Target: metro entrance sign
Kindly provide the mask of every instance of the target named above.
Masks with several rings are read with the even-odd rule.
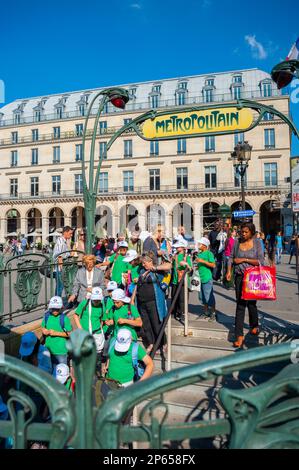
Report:
[[[234,211],[233,214],[234,218],[242,218],[253,217],[256,213],[255,211],[251,210],[246,210],[244,211]]]

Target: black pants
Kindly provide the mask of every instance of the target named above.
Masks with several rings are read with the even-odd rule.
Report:
[[[213,252],[215,259],[215,267],[213,270],[213,279],[216,281],[220,280],[223,266],[224,255],[224,251],[220,252],[222,253],[214,252]]]
[[[243,300],[241,297],[242,293],[242,289],[243,275],[236,275],[235,278],[236,300],[237,303],[236,308],[235,331],[236,338],[244,335],[243,331],[245,314],[246,307],[248,308],[249,314],[249,320],[250,328],[258,327],[258,315],[256,301],[254,300]]]
[[[162,322],[160,320],[157,309],[155,299],[154,301],[144,302],[138,304],[138,308],[142,319],[143,324],[142,329],[142,336],[145,347],[147,347],[152,344],[155,344],[159,334],[162,326]],[[162,345],[166,344],[166,335],[164,334],[161,342],[158,348],[159,349]]]
[[[179,319],[183,318],[184,314],[185,294],[185,279],[184,281],[181,290],[175,303],[173,311],[174,317]],[[179,284],[172,286],[172,292],[171,296],[173,301],[174,298],[178,289]]]

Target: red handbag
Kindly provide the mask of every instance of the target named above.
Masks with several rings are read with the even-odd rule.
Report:
[[[276,300],[276,268],[274,267],[263,266],[259,265],[245,269],[242,287],[242,299],[247,300]]]

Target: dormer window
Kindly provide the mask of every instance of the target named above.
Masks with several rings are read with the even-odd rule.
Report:
[[[132,87],[134,88],[130,88],[128,91],[130,101],[131,100],[135,100],[136,98],[136,93],[137,89],[136,87]]]
[[[150,107],[152,108],[156,108],[160,106],[161,87],[160,83],[156,85],[153,85],[152,90],[152,91],[149,95]]]
[[[264,97],[271,97],[272,95],[272,83],[270,79],[267,79],[260,82],[261,96]]]
[[[152,92],[160,93],[161,91],[161,85],[154,85],[152,89]]]
[[[85,106],[86,108],[85,104],[80,104],[79,107],[79,112],[80,116],[84,116],[85,114]]]
[[[205,85],[202,90],[203,97],[203,101],[208,103],[214,101],[215,79],[212,77],[207,77],[205,80]]]
[[[244,84],[242,81],[242,76],[241,74],[237,74],[232,76],[232,83],[230,87],[233,101],[234,100],[238,100],[241,99],[242,95],[242,91],[244,86]]]
[[[215,79],[213,78],[207,78],[205,81],[205,86],[209,86],[214,87],[215,85],[214,86]]]
[[[14,124],[20,124],[21,120],[21,114],[22,113],[18,112],[14,114]]]
[[[60,106],[56,108],[56,116],[58,119],[62,119],[63,113],[63,108]]]
[[[233,76],[233,83],[242,83],[242,76],[240,75],[237,75]]]
[[[81,116],[85,116],[86,112],[86,108],[88,103],[89,94],[91,93],[86,93],[83,95],[81,95],[80,99],[77,103],[79,114]]]
[[[179,82],[178,87],[180,89],[187,90],[187,82],[185,81],[181,82]]]
[[[34,121],[36,122],[40,122],[41,120],[41,112],[40,110],[36,110],[34,114]]]

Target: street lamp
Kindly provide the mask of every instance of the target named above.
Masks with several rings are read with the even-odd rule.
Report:
[[[95,217],[96,203],[100,173],[103,156],[101,154],[96,170],[96,176],[94,177],[95,146],[98,126],[100,116],[104,108],[109,102],[114,106],[123,110],[129,99],[128,91],[122,88],[114,87],[116,88],[108,88],[97,93],[90,103],[84,125],[82,141],[82,169],[83,195],[85,211],[86,229],[86,253],[91,253],[95,234]],[[94,103],[99,96],[102,96],[95,119],[93,129],[90,151],[89,166],[89,173],[88,177],[89,183],[87,184],[86,172],[85,167],[86,163],[85,156],[85,145],[88,123]]]
[[[294,78],[299,78],[299,60],[288,60],[280,63],[273,67],[271,72],[271,76],[273,80],[277,85],[278,89],[283,88],[289,85]]]
[[[249,165],[249,161],[251,158],[252,146],[249,145],[247,141],[243,143],[238,143],[234,148],[234,152],[231,153],[231,156],[234,162],[233,164],[236,170],[236,173],[240,174],[241,180],[241,190],[242,210],[246,210],[245,201],[245,179],[246,171]]]

